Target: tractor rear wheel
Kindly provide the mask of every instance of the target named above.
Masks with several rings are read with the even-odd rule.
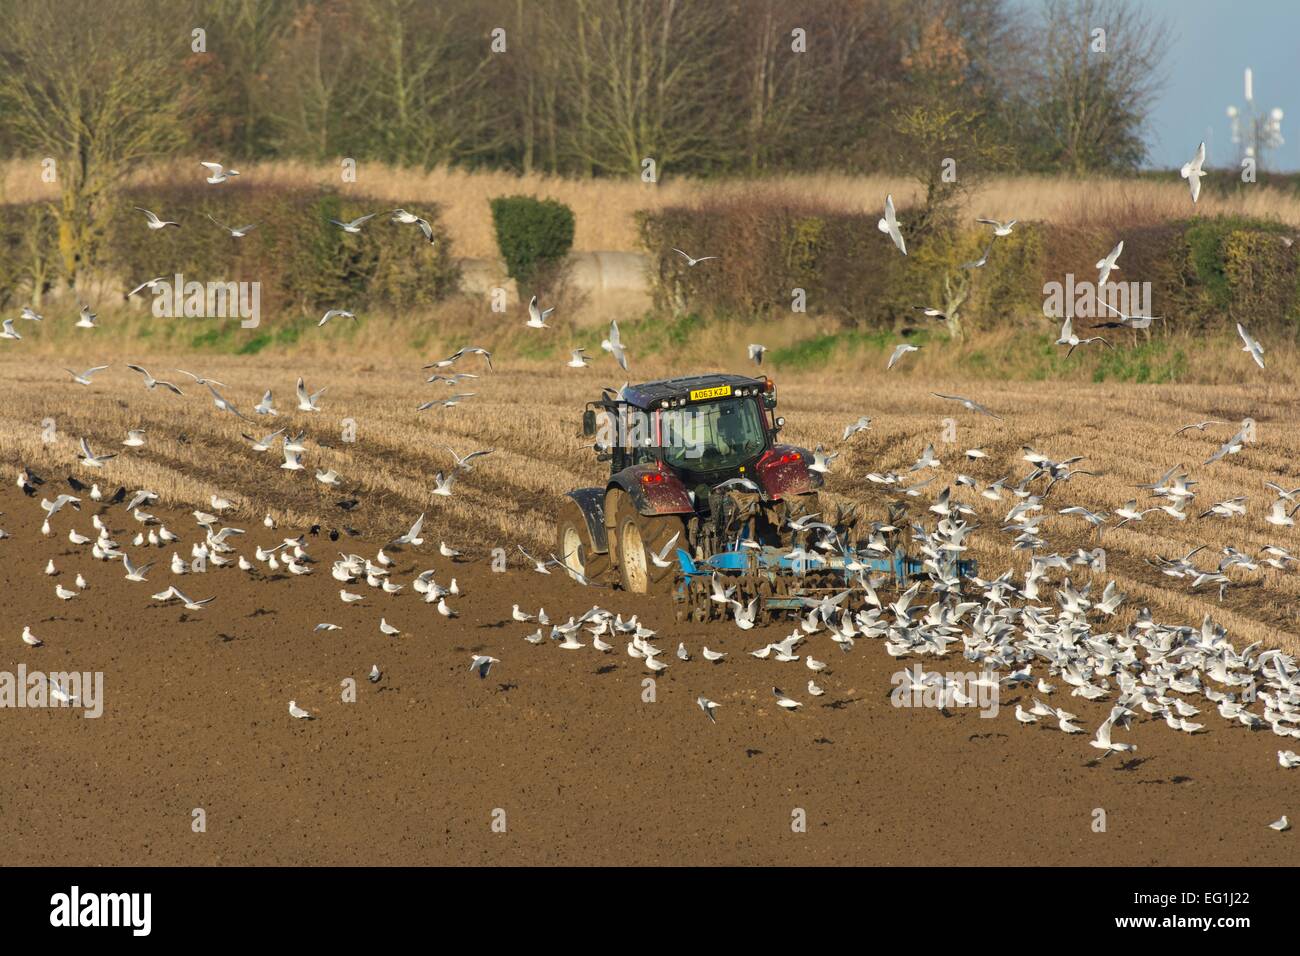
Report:
[[[678,544],[684,544],[685,524],[679,515],[641,515],[636,509],[629,494],[621,493],[616,496],[613,533],[617,541],[619,571],[623,589],[633,593],[667,593],[672,588],[676,563],[672,556],[668,557],[669,566],[661,568],[654,564],[650,554],[658,554],[675,534],[679,534]]]
[[[557,522],[557,547],[556,556],[565,568],[592,581],[598,581],[610,570],[609,554],[595,552],[584,514],[578,504],[571,497],[562,505]]]

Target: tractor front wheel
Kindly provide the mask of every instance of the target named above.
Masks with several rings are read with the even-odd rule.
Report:
[[[666,568],[657,566],[652,556],[662,551],[674,534],[680,535],[677,544],[684,545],[685,525],[678,515],[647,516],[639,514],[628,494],[618,494],[614,513],[614,534],[618,543],[618,561],[622,587],[632,593],[668,593],[673,585],[676,560],[671,554],[665,557]]]
[[[557,528],[557,557],[566,569],[585,579],[585,583],[599,580],[610,570],[609,554],[594,551],[586,519],[579,505],[572,499],[566,499],[558,517]]]

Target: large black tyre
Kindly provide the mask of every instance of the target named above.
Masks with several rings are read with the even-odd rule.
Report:
[[[630,496],[624,493],[614,495],[614,512],[613,535],[617,543],[619,574],[623,589],[633,593],[665,594],[672,590],[676,562],[668,555],[668,567],[661,568],[656,566],[649,555],[662,551],[674,534],[679,534],[678,545],[684,544],[685,525],[681,517],[676,515],[651,516],[641,515],[636,509]]]
[[[557,519],[557,545],[556,556],[564,567],[584,577],[590,582],[599,582],[609,571],[611,565],[608,553],[598,553],[594,550],[586,520],[580,507],[572,498],[568,498],[562,506]]]

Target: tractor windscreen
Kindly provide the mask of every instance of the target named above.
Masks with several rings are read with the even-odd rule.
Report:
[[[714,471],[736,468],[762,452],[765,446],[765,434],[757,403],[749,399],[734,399],[681,407],[664,414],[662,437],[664,460],[673,467],[694,471]]]

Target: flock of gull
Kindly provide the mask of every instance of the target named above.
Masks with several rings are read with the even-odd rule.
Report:
[[[1161,513],[1169,519],[1238,520],[1247,515],[1246,496],[1196,505],[1196,481],[1180,464],[1143,486],[1145,506],[1135,496],[1109,514],[1078,506],[1049,507],[1048,497],[1088,472],[1077,455],[1057,460],[1025,446],[1026,475],[983,482],[963,473],[928,497],[942,463],[931,444],[908,469],[867,474],[884,493],[923,504],[925,517],[898,527],[876,521],[864,548],[869,555],[890,555],[889,534],[907,535],[923,559],[923,576],[891,601],[880,595],[886,581],[850,560],[851,580],[840,594],[809,603],[786,638],[749,649],[753,658],[807,670],[806,698],[821,697],[834,678],[836,658],[853,653],[860,641],[877,642],[891,657],[919,662],[907,679],[951,706],[968,706],[970,687],[920,665],[960,658],[983,674],[989,689],[1022,691],[1030,700],[1013,708],[1016,722],[1076,736],[1089,733],[1067,707],[1071,697],[1110,705],[1088,742],[1104,758],[1137,750],[1119,736],[1140,720],[1155,720],[1179,734],[1205,734],[1214,710],[1227,727],[1300,739],[1300,671],[1294,658],[1280,649],[1236,648],[1208,615],[1198,627],[1157,622],[1145,608],[1124,628],[1113,623],[1126,598],[1110,580],[1097,595],[1070,575],[1099,571],[1096,552],[1048,553],[1046,521],[1082,520],[1097,534]],[[88,535],[69,525],[66,540],[95,561],[118,564],[127,582],[147,586],[162,573],[172,577],[151,599],[201,613],[215,601],[200,582],[214,568],[258,577],[319,573],[307,533],[242,548],[248,533],[222,517],[240,506],[216,494],[193,515],[194,527],[178,535],[149,510],[161,497],[149,489],[102,494],[99,485],[68,477],[71,492],[48,496],[44,478],[22,467],[16,485],[42,507],[44,535],[89,500],[100,506]],[[532,628],[523,640],[569,652],[627,655],[655,674],[696,660],[683,641],[666,653],[656,632],[637,619],[598,606],[554,624],[543,609],[533,613],[514,605],[509,621]],[[431,567],[398,581],[393,553],[424,545],[424,515],[370,556],[343,552],[328,567],[343,605],[392,601],[410,589],[444,618],[455,618],[461,589],[455,576],[440,584]],[[1216,565],[1195,561],[1206,548],[1150,561],[1162,574],[1224,593],[1240,572],[1293,570],[1300,558],[1272,544],[1253,556],[1227,546]],[[1011,550],[1030,553],[1027,571],[961,581],[954,560],[968,550],[976,507],[1007,504],[1000,526]],[[792,558],[843,553],[847,529],[838,516],[811,515],[791,520]],[[302,471],[308,450],[305,431],[240,432],[252,453],[280,449],[284,471]],[[206,389],[217,412],[249,424],[278,416],[271,389],[247,413],[219,392],[224,383],[178,368],[191,387]],[[756,627],[757,601],[741,602],[725,579],[714,575],[710,596],[742,633]],[[424,368],[451,389],[479,376],[455,366],[474,354],[492,371],[491,352],[468,346]],[[77,601],[89,587],[83,567],[72,578],[51,559],[44,568],[59,601]],[[1275,496],[1264,519],[1272,526],[1293,527],[1300,491],[1268,483]],[[448,447],[453,464],[436,476],[433,495],[450,496],[453,481],[491,449],[460,455]],[[78,463],[93,472],[111,466],[118,453],[97,451],[82,437]],[[326,388],[311,389],[299,377],[295,390],[297,412],[318,413]],[[904,255],[908,251],[890,196],[879,224]],[[184,397],[182,387],[130,363],[145,388]],[[613,322],[601,347],[626,371],[628,350]],[[1251,439],[1244,425],[1203,464],[1239,454]],[[373,624],[378,634],[397,639],[410,626],[386,609]],[[805,701],[780,689],[792,678],[772,682],[772,697],[780,710],[797,711]],[[1010,235],[1016,221],[979,220],[994,229],[988,250],[968,268],[982,268],[996,239]],[[1002,421],[990,408],[963,396],[933,393],[975,414]],[[546,330],[552,312],[532,297],[526,327]],[[1075,348],[1105,339],[1078,336],[1067,319],[1056,344]],[[467,668],[483,680],[500,659],[475,652]],[[811,468],[829,475],[839,454],[818,445]],[[1097,264],[1100,286],[1118,266],[1122,241]],[[90,387],[108,364],[67,372],[79,386]],[[391,221],[417,226],[433,241],[428,221],[399,208]],[[1244,349],[1262,369],[1264,348],[1239,325]],[[1197,200],[1203,148],[1183,171]],[[728,653],[699,647],[703,667],[727,667]],[[133,454],[148,445],[145,429],[133,428],[121,444]],[[418,408],[452,407],[475,394],[455,391]],[[535,573],[548,575],[563,562],[537,559],[520,548]],[[842,443],[871,428],[866,416],[845,426]],[[698,708],[714,723],[722,705],[700,694]],[[214,186],[240,174],[206,162]],[[437,553],[453,567],[464,555],[442,540]],[[181,227],[142,208],[150,230]],[[333,488],[342,483],[333,469],[315,469],[316,480]],[[1277,750],[1281,767],[1300,767],[1295,749]],[[690,269],[715,258],[675,250]],[[903,342],[891,353],[888,368],[919,347]],[[335,226],[357,235],[374,213]],[[1151,317],[1120,315],[1115,325],[1138,328]],[[356,317],[348,310],[330,309],[318,324]],[[25,625],[20,640],[35,648],[46,640]],[[314,713],[289,700],[290,717],[312,720]],[[83,306],[77,326],[94,329],[97,316]],[[567,366],[585,369],[589,361],[578,347]],[[11,318],[3,322],[3,338],[20,339]],[[971,464],[990,456],[974,447],[962,456]],[[232,228],[212,219],[238,239],[257,224]],[[753,343],[749,358],[761,365],[766,347]],[[1214,420],[1187,425],[1178,432],[1228,424]],[[928,318],[946,319],[940,310],[917,306]],[[384,678],[377,663],[367,677],[376,684]],[[43,316],[25,307],[21,319],[41,321]],[[337,631],[339,625],[323,620],[315,631]],[[268,512],[261,523],[272,532],[277,524]],[[1272,828],[1290,826],[1284,815]]]

